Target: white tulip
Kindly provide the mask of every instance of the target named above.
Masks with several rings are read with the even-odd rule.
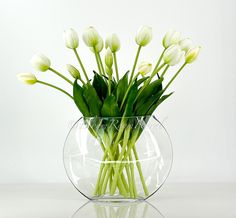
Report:
[[[164,52],[163,59],[165,63],[171,66],[173,66],[177,64],[181,61],[184,56],[185,52],[181,50],[180,46],[178,45],[170,45],[172,46],[168,47],[166,51]]]
[[[48,70],[50,67],[51,63],[49,58],[42,54],[38,53],[39,54],[36,54],[32,57],[30,62],[35,69],[43,72]]]
[[[135,40],[137,44],[141,46],[145,46],[151,41],[152,37],[152,28],[148,26],[143,26],[141,27],[140,27],[136,35]]]
[[[193,46],[192,40],[188,38],[184,38],[186,39],[182,39],[179,43],[181,49],[187,53],[189,49],[191,49]]]
[[[112,53],[113,52],[117,52],[120,48],[120,41],[117,35],[113,33],[112,35],[111,33],[111,35],[107,37],[105,44],[106,49],[107,48],[109,47]]]
[[[95,52],[100,53],[102,50],[104,46],[104,44],[103,40],[99,35],[99,40],[95,47],[90,47],[90,50],[95,53]]]
[[[174,44],[178,44],[181,39],[181,33],[174,30],[169,30],[166,34],[163,39],[163,45],[166,49],[167,48],[172,45]]]
[[[34,74],[30,73],[21,73],[17,75],[18,80],[19,80],[26,84],[31,85],[35,84],[37,81],[37,79]]]
[[[79,40],[77,32],[74,29],[70,28],[71,29],[66,30],[63,35],[66,47],[70,48],[71,49],[75,49],[77,48],[79,44]]]
[[[90,26],[91,27],[86,28],[83,34],[83,39],[85,43],[88,47],[94,47],[98,44],[99,40],[99,36],[100,37],[98,33],[94,27]]]
[[[186,53],[185,58],[186,63],[190,63],[194,62],[197,58],[199,54],[201,47],[199,46],[192,48]]]
[[[68,71],[71,75],[73,77],[76,79],[79,79],[80,77],[80,73],[77,69],[77,67],[76,69],[73,65],[67,64],[66,66]]]
[[[152,64],[148,62],[143,61],[143,62],[140,63],[138,67],[138,72],[143,76],[144,76],[149,73],[152,69]]]
[[[113,58],[112,53],[110,49],[111,48],[108,48],[105,55],[105,63],[108,68],[112,68],[113,62]]]

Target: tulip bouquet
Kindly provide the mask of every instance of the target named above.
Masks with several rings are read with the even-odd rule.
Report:
[[[166,93],[168,88],[183,69],[186,66],[196,60],[200,50],[200,46],[193,46],[192,41],[188,38],[181,38],[181,34],[177,31],[171,30],[167,32],[163,39],[163,49],[153,69],[151,63],[145,61],[139,62],[139,55],[142,49],[149,44],[152,38],[152,31],[150,27],[146,26],[142,26],[138,31],[135,38],[137,46],[137,50],[131,70],[126,72],[121,78],[117,62],[117,53],[120,48],[120,42],[117,34],[111,34],[105,41],[105,46],[106,50],[104,59],[100,56],[104,46],[104,41],[94,27],[88,27],[83,34],[83,40],[92,52],[96,60],[97,66],[97,71],[94,71],[93,79],[90,79],[80,57],[78,50],[79,44],[79,39],[75,30],[69,29],[64,32],[64,39],[66,47],[73,51],[80,67],[80,70],[68,63],[67,69],[74,81],[52,68],[50,60],[42,54],[37,54],[32,58],[31,62],[37,71],[50,71],[65,80],[72,87],[72,94],[52,84],[39,80],[32,73],[23,73],[18,75],[19,79],[27,84],[32,85],[37,83],[51,87],[67,95],[73,100],[83,116],[84,121],[87,125],[88,130],[99,142],[104,153],[94,190],[94,196],[100,196],[108,193],[112,196],[117,191],[122,196],[126,197],[137,198],[137,193],[134,175],[134,166],[124,164],[128,161],[136,161],[137,168],[144,193],[147,197],[149,193],[143,174],[141,165],[138,161],[139,157],[135,144],[144,129],[139,122],[132,122],[126,118],[137,116],[144,117],[144,124],[148,123],[148,118],[162,102],[168,98],[172,93]],[[111,119],[103,119],[103,123],[97,122],[89,122],[89,117],[104,117],[115,118],[120,117],[119,122],[114,126]],[[165,82],[165,76],[170,68],[182,62],[176,73],[171,73],[172,77],[169,81]],[[107,161],[112,164],[102,164]]]

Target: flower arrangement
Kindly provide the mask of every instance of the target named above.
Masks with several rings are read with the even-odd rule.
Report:
[[[37,79],[35,75],[30,73],[23,73],[18,75],[18,79],[27,84],[32,85],[37,83],[51,87],[65,94],[72,99],[82,114],[85,122],[89,131],[99,142],[104,153],[94,192],[94,196],[101,196],[108,192],[112,197],[117,189],[120,195],[126,197],[137,198],[137,193],[134,176],[134,165],[126,166],[126,161],[138,160],[139,156],[135,144],[144,129],[140,126],[148,122],[148,116],[152,115],[156,108],[174,92],[166,93],[168,88],[183,69],[185,67],[196,60],[200,50],[200,46],[193,46],[192,41],[188,38],[182,38],[180,32],[172,30],[168,31],[162,40],[163,50],[153,69],[151,63],[143,61],[138,64],[141,50],[148,45],[152,38],[152,29],[147,26],[142,26],[138,31],[135,38],[137,46],[137,51],[131,71],[127,71],[121,78],[117,62],[117,53],[121,47],[119,37],[115,34],[111,34],[105,41],[105,46],[106,50],[104,58],[102,60],[101,53],[104,47],[104,42],[102,38],[94,27],[88,27],[83,34],[83,41],[87,45],[94,55],[96,60],[98,71],[94,71],[93,79],[89,79],[89,77],[78,52],[79,42],[79,38],[77,32],[73,29],[69,29],[64,32],[64,39],[66,47],[73,51],[78,61],[81,70],[78,70],[75,66],[68,64],[67,69],[74,81],[51,67],[51,62],[49,58],[42,54],[37,54],[32,57],[31,62],[35,69],[42,72],[50,71],[65,80],[72,88],[72,94],[55,85]],[[142,168],[140,163],[136,162],[137,169],[139,174],[145,196],[150,195],[142,172]],[[89,122],[89,117],[104,117],[115,118],[120,117],[119,122],[114,126],[112,119],[103,119],[103,123],[93,122]],[[183,63],[169,81],[165,82],[165,76],[168,70],[181,62]],[[136,122],[132,123],[128,117],[134,116],[146,116],[142,123]],[[112,163],[106,165],[102,164],[107,161]]]

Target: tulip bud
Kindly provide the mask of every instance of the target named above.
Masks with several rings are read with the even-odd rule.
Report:
[[[100,53],[102,50],[104,46],[103,40],[99,35],[99,40],[96,46],[94,47],[90,47],[90,50],[95,53],[96,51],[96,53]]]
[[[37,81],[37,79],[34,74],[30,73],[21,73],[17,75],[18,80],[19,80],[26,84],[31,85],[35,84]]]
[[[193,44],[191,39],[187,38],[184,38],[186,39],[182,39],[179,43],[180,47],[183,51],[185,51],[186,54],[191,47],[192,49]]]
[[[112,35],[111,33],[111,35],[107,37],[105,44],[106,49],[107,48],[109,47],[112,53],[113,52],[117,52],[120,48],[120,41],[117,35],[113,33]]]
[[[76,69],[73,65],[67,64],[66,66],[68,71],[71,75],[73,77],[76,79],[80,79],[80,73],[77,69],[77,67]]]
[[[49,58],[42,54],[38,53],[39,54],[36,54],[32,57],[30,62],[31,62],[32,65],[35,69],[43,72],[48,70],[50,67],[51,63],[49,59]]]
[[[86,28],[83,34],[83,39],[85,43],[88,47],[94,47],[98,44],[99,40],[99,35],[95,28],[91,26],[87,28]]]
[[[186,63],[190,63],[194,62],[197,58],[199,54],[201,48],[202,47],[199,46],[195,47],[191,49],[186,53],[185,58]]]
[[[144,26],[140,27],[136,35],[136,36],[135,40],[137,44],[141,46],[145,46],[151,41],[152,37],[152,28],[147,26]]]
[[[140,63],[138,67],[138,72],[143,76],[144,76],[150,72],[152,68],[152,64],[144,61]]]
[[[71,49],[75,49],[77,48],[79,44],[79,40],[77,32],[74,29],[70,28],[71,29],[66,30],[63,35],[66,47],[70,48]]]
[[[110,68],[106,66],[106,72],[108,76],[112,76],[113,71],[112,68]]]
[[[108,68],[112,68],[113,62],[113,58],[112,53],[110,49],[111,48],[108,48],[105,55],[105,63]]]
[[[179,43],[179,42],[181,39],[181,33],[174,30],[169,30],[166,34],[163,39],[163,45],[166,49],[167,48],[172,45],[175,44]]]
[[[185,52],[181,50],[180,46],[178,45],[170,45],[172,46],[168,47],[166,51],[164,52],[163,59],[165,63],[171,66],[173,66],[179,63],[184,56],[184,54]]]

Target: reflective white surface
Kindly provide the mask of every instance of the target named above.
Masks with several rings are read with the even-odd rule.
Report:
[[[89,202],[74,189],[71,184],[12,184],[0,185],[0,218],[19,218],[23,217],[38,218],[47,217],[54,218],[76,218],[80,217],[93,218],[136,218],[183,217],[219,217],[223,218],[228,217],[236,217],[236,184],[231,183],[225,184],[214,184],[210,183],[194,184],[187,183],[171,184],[167,183],[157,194],[149,199],[148,202],[118,203],[103,203]]]

